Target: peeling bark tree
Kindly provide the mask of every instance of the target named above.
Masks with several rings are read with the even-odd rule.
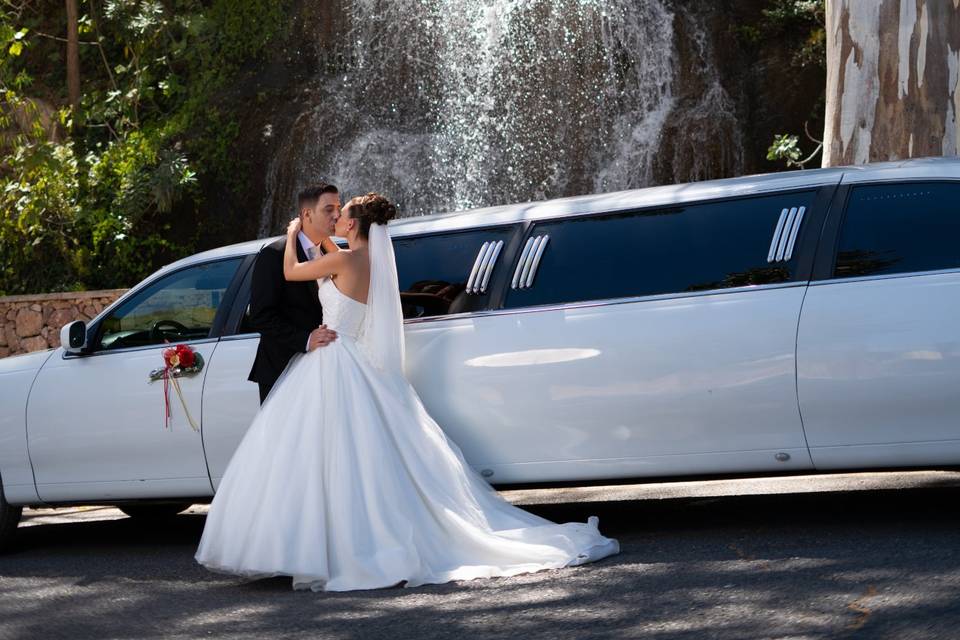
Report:
[[[66,0],[67,36],[67,46],[66,59],[68,95],[70,103],[75,112],[78,108],[80,100],[79,51],[78,21],[76,0]]]
[[[958,155],[960,97],[960,0],[827,0],[827,80],[823,167],[926,156]]]

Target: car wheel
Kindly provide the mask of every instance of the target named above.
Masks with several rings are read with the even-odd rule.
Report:
[[[13,539],[22,514],[22,507],[19,506],[15,507],[6,502],[2,486],[2,482],[0,482],[0,554],[9,547]]]
[[[137,504],[119,505],[118,508],[123,512],[132,518],[144,520],[158,520],[171,518],[190,507],[192,503],[164,503],[148,504]]]

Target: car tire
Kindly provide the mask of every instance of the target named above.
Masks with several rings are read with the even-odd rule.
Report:
[[[0,481],[0,554],[9,548],[15,535],[22,513],[22,506],[13,507],[6,502],[3,490],[2,481]]]
[[[119,505],[118,508],[124,513],[132,518],[140,520],[162,520],[172,518],[178,514],[191,506],[191,503],[157,503],[155,504],[146,503],[142,504],[135,504]]]

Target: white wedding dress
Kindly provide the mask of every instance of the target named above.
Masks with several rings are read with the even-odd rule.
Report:
[[[405,582],[405,586],[517,574],[589,562],[619,552],[618,541],[601,536],[594,516],[585,523],[556,524],[512,505],[499,496],[465,461],[458,447],[445,437],[402,374],[402,329],[392,248],[384,227],[374,224],[371,230],[371,308],[341,293],[328,277],[318,283],[326,324],[337,332],[339,339],[327,346],[293,358],[257,414],[226,469],[208,513],[196,560],[210,570],[253,578],[292,575],[294,589],[341,591],[386,587]],[[386,340],[392,335],[401,344],[394,349]],[[368,313],[384,314],[375,323]],[[373,300],[387,300],[374,309]]]

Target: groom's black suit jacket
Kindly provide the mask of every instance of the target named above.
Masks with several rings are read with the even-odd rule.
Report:
[[[294,354],[305,352],[310,332],[322,323],[322,309],[318,297],[318,286],[315,280],[295,282],[285,280],[283,273],[283,261],[286,239],[283,238],[262,248],[255,261],[251,287],[250,324],[262,335],[254,362],[248,379],[259,384],[262,402]],[[297,238],[296,245],[299,262],[307,261],[307,257]]]

